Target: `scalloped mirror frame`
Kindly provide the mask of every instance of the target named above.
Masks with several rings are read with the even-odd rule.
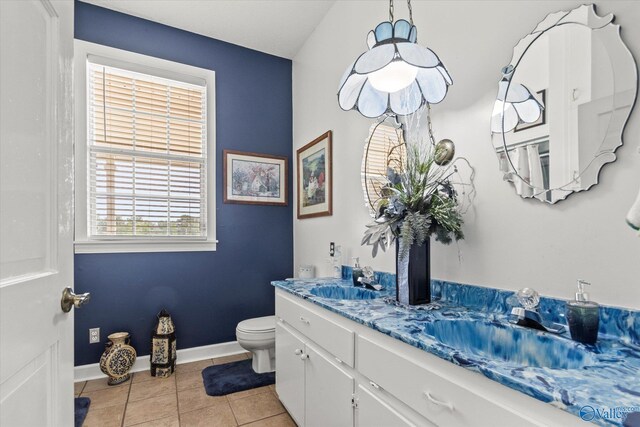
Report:
[[[619,109],[613,109],[609,124],[614,120],[613,115],[620,115],[615,119],[622,123],[615,134],[606,139],[614,142],[603,148],[604,140],[600,143],[600,150],[595,152],[593,160],[584,168],[580,171],[578,176],[562,186],[546,189],[535,188],[519,175],[515,169],[512,160],[507,156],[512,175],[521,181],[521,184],[533,189],[532,195],[520,197],[527,198],[535,197],[546,203],[553,204],[568,197],[575,192],[586,191],[598,183],[600,174],[604,165],[615,161],[617,157],[615,153],[618,148],[623,145],[623,132],[635,104],[638,88],[638,81],[637,66],[632,54],[622,39],[620,32],[620,25],[612,23],[615,16],[611,13],[601,17],[597,14],[594,4],[580,6],[568,11],[560,11],[551,13],[542,20],[531,33],[522,38],[514,48],[510,65],[517,73],[517,67],[531,45],[544,34],[559,25],[574,24],[585,26],[593,30],[611,32],[613,43],[606,48],[610,58],[614,48],[618,50],[620,62],[611,65],[615,83],[624,73],[628,77],[633,74],[634,95],[631,104]],[[583,184],[583,188],[566,188],[581,178],[581,185],[586,171],[596,167],[592,181]],[[504,132],[502,132],[502,147],[507,153],[507,143]],[[552,191],[551,201],[545,197],[536,197]],[[617,105],[615,101],[615,90],[613,106]],[[517,183],[511,181],[515,188]]]

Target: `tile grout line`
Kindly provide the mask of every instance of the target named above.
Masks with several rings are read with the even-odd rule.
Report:
[[[231,411],[232,415],[234,418],[234,419],[236,426],[239,426],[239,422],[238,421],[234,410],[233,409],[233,405],[232,407],[231,402],[227,396],[229,395],[226,395],[224,396],[228,406]]]
[[[238,421],[234,410],[230,400],[228,397],[228,395],[225,395],[225,401],[226,401],[229,408],[234,419],[236,426],[239,426],[239,422]],[[215,365],[215,362],[213,358],[211,363]],[[205,392],[206,394],[206,390],[205,388]]]
[[[237,426],[240,427],[245,426],[258,421],[262,421],[266,420],[280,416],[285,413],[286,413],[286,411],[281,413],[273,415],[260,419],[253,421],[248,422],[244,424]]]
[[[173,379],[175,383],[176,404],[177,412],[178,423],[178,427],[180,427],[181,421],[180,407],[178,391],[177,380],[177,373],[175,370],[175,364],[174,366]]]
[[[122,416],[121,427],[124,427],[125,418],[127,411],[132,386],[134,378],[136,374],[134,373],[132,374],[129,380],[129,389],[127,394],[127,398],[125,402],[124,410],[122,414]]]
[[[183,391],[183,392],[187,390],[198,388],[198,385],[180,390],[178,389],[177,380],[177,376],[180,374],[176,371],[175,373],[174,371],[174,379],[176,383],[176,394],[177,404],[178,420],[179,426],[181,423],[181,415],[179,400],[179,391]],[[213,366],[213,359],[211,358],[209,360],[208,358],[210,365],[208,366]],[[202,373],[202,370],[199,370],[200,374]],[[197,370],[194,372],[198,372]],[[237,426],[237,421],[236,424]]]
[[[249,399],[247,398],[253,397],[257,395],[263,394],[270,393],[274,396],[280,405],[283,406],[283,411],[276,414],[266,416],[266,417],[256,419],[243,424],[239,424],[236,418],[236,423],[238,426],[242,426],[256,422],[261,421],[277,416],[281,415],[284,413],[288,413],[286,409],[281,403],[278,396],[273,393],[271,389],[266,392],[257,394],[243,397],[235,400]],[[233,410],[233,406],[231,406],[231,402],[226,395],[228,401],[231,407],[232,412],[235,419],[235,413]]]

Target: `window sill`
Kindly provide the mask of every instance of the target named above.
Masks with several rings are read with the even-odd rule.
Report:
[[[114,253],[141,253],[164,252],[190,252],[215,251],[217,247],[217,240],[196,241],[190,240],[166,241],[149,241],[151,240],[137,241],[109,240],[93,240],[91,241],[78,241],[74,242],[74,246],[75,254]]]

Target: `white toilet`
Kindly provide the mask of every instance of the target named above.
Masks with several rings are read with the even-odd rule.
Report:
[[[257,373],[275,372],[275,316],[266,316],[262,317],[249,319],[242,321],[237,325],[236,332],[237,341],[241,347],[253,354],[252,359],[252,368]]]

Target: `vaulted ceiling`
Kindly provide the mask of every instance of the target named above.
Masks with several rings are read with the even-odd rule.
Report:
[[[107,8],[210,37],[286,58],[293,58],[304,42],[323,18],[336,0],[302,0],[298,1],[284,0],[83,0],[84,2]]]

